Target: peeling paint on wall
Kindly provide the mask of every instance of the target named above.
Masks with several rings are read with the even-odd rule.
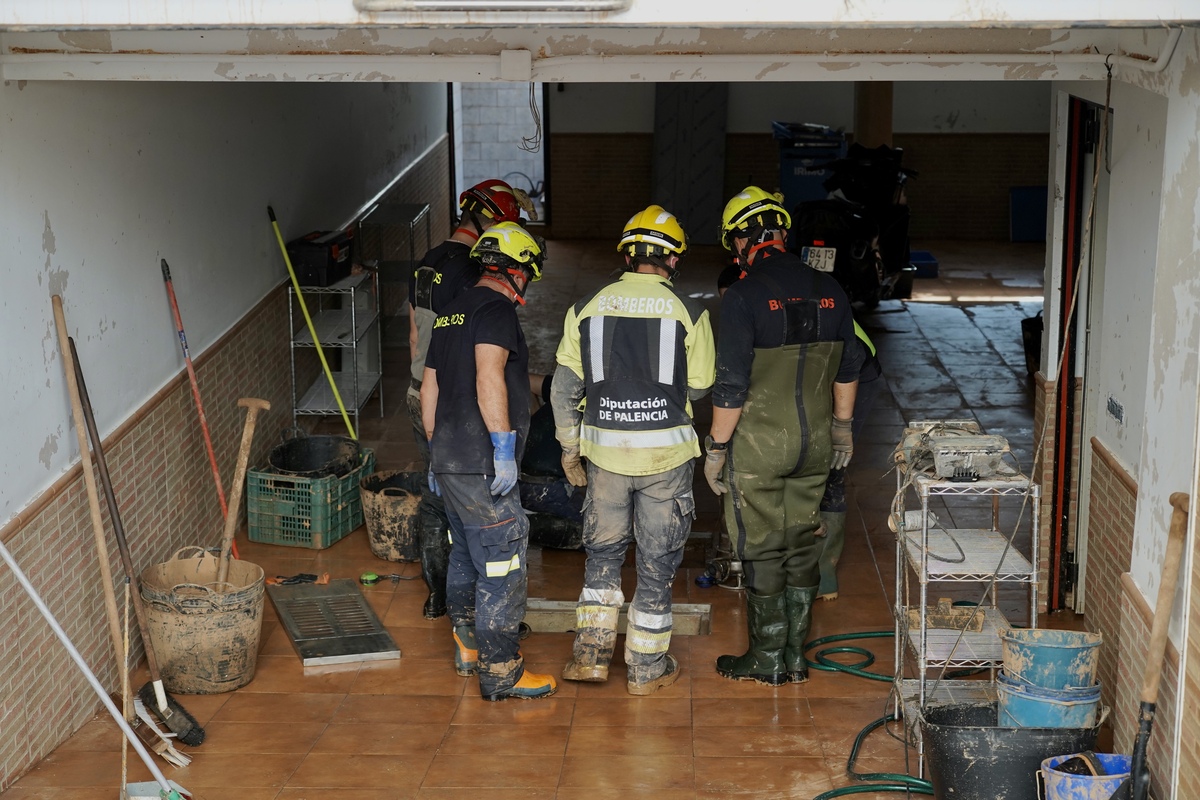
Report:
[[[69,31],[60,33],[58,37],[64,44],[83,51],[101,53],[113,52],[111,33],[107,31]]]
[[[45,441],[39,452],[39,460],[47,471],[52,468],[52,457],[58,450],[58,440],[60,434],[57,432],[48,436]]]

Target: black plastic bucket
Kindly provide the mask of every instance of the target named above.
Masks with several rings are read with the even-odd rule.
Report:
[[[921,726],[926,759],[935,800],[1038,800],[1037,773],[1045,759],[1066,753],[1076,753],[1094,749],[1098,728],[1055,728],[997,727],[997,704],[955,705],[928,708],[922,715]]]
[[[374,473],[362,479],[359,484],[369,544],[374,555],[383,560],[398,562],[415,562],[421,559],[419,507],[428,478],[424,471],[416,472],[386,471]]]
[[[270,466],[278,472],[307,478],[332,476],[343,477],[359,466],[361,448],[358,442],[346,436],[320,435],[316,436],[301,436],[288,440],[277,446],[270,453],[268,459]]]

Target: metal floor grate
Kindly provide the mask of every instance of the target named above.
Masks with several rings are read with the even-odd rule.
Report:
[[[277,610],[280,620],[305,666],[397,659],[401,656],[400,650],[352,579],[337,579],[326,585],[305,584],[268,586],[267,590]]]

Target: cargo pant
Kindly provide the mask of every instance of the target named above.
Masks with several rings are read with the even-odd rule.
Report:
[[[832,384],[841,358],[842,342],[819,342],[756,350],[751,373],[749,391],[729,447],[726,467],[731,491],[724,496],[724,516],[733,547],[742,562],[748,587],[761,595],[776,595],[788,587],[816,587],[820,579],[818,561],[822,547],[815,534],[820,524],[819,509],[831,463]]]
[[[495,498],[490,492],[491,477],[480,474],[437,473],[437,477],[451,525],[451,548],[447,587],[448,610],[454,626],[474,625],[478,650],[478,673],[482,695],[491,695],[510,689],[523,675],[522,659],[519,653],[519,626],[524,617],[527,597],[527,555],[529,524],[516,490]]]
[[[589,462],[587,496],[584,502],[583,544],[587,555],[583,588],[577,608],[577,635],[574,646],[574,661],[581,665],[609,665],[615,644],[618,614],[624,599],[621,589],[621,569],[629,543],[636,543],[637,586],[628,615],[625,652],[629,683],[646,684],[664,673],[672,626],[672,586],[696,512],[692,487],[694,461],[690,461],[669,471],[647,476],[625,476],[605,470]]]

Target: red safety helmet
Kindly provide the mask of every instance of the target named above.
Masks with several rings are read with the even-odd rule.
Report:
[[[521,207],[511,186],[502,180],[493,179],[481,182],[463,192],[459,198],[459,208],[468,213],[481,213],[494,222],[519,222]]]

